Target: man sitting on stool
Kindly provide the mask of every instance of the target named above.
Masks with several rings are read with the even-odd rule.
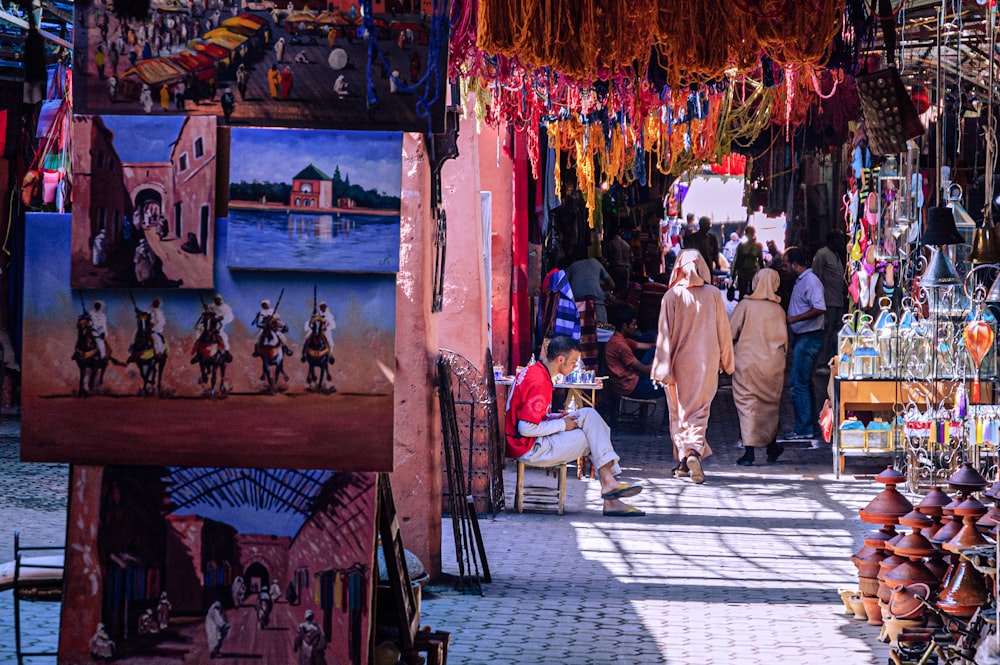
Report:
[[[523,369],[517,376],[508,396],[505,419],[506,445],[507,456],[525,464],[538,467],[554,466],[575,460],[589,453],[598,472],[604,504],[603,514],[607,516],[641,516],[646,513],[620,500],[641,493],[641,487],[618,482],[615,477],[621,470],[618,464],[619,457],[611,445],[610,428],[593,408],[583,408],[568,414],[550,414],[554,377],[558,374],[567,375],[575,366],[580,357],[579,344],[571,337],[559,335],[551,339],[542,359]]]
[[[608,382],[611,389],[616,396],[644,400],[662,400],[664,404],[664,413],[660,426],[661,430],[667,430],[669,426],[669,413],[666,407],[664,390],[654,385],[650,377],[652,359],[655,354],[655,344],[641,342],[630,338],[635,336],[638,330],[635,310],[631,306],[612,308],[609,312],[609,319],[616,329],[605,347],[605,356],[609,377]],[[643,351],[642,360],[636,357],[636,350]]]

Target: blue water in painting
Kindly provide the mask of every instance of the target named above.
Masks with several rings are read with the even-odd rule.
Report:
[[[303,214],[284,211],[229,210],[227,265],[233,269],[369,272],[393,273],[399,270],[400,219],[398,215],[386,216],[340,213],[320,214]]]

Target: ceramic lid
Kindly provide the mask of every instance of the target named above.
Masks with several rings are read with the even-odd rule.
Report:
[[[895,524],[900,516],[905,515],[911,511],[914,506],[895,488],[894,484],[888,484],[886,488],[872,499],[866,507],[858,512],[862,521],[875,524]]]
[[[889,485],[899,484],[905,482],[906,476],[893,468],[892,466],[887,466],[885,470],[876,475],[874,479],[877,482]]]
[[[914,557],[920,558],[934,555],[935,549],[931,542],[917,531],[915,532],[906,536],[897,543],[894,547],[894,553],[899,556]]]
[[[883,549],[887,541],[898,535],[892,525],[888,525],[882,529],[870,532],[865,536],[863,541],[865,545],[878,549]]]
[[[940,582],[926,567],[920,560],[909,560],[896,567],[885,575],[884,581],[894,591],[901,586],[908,586],[919,583],[927,584],[930,587],[934,587]]]
[[[915,508],[905,515],[900,517],[898,523],[901,525],[917,529],[922,529],[931,527],[933,524],[933,520],[928,516],[919,511],[917,508]]]
[[[969,497],[954,508],[954,514],[957,516],[967,517],[966,516],[978,518],[988,512],[988,508],[974,497]]]
[[[945,522],[929,539],[933,544],[941,544],[948,541],[958,533],[962,526],[962,519],[953,517]]]
[[[952,499],[938,486],[933,486],[928,492],[926,496],[917,504],[917,508],[924,514],[930,516],[938,516],[942,514],[943,507],[949,504]]]
[[[970,462],[965,462],[960,468],[949,477],[947,481],[950,486],[956,489],[972,491],[980,490],[986,487],[989,483],[972,465]]]

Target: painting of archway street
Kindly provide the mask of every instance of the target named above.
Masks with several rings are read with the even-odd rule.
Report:
[[[398,132],[304,130],[253,128],[232,128],[230,143],[230,178],[227,265],[232,269],[323,271],[366,273],[396,273],[399,265],[402,134]]]
[[[76,664],[110,662],[139,665],[233,663],[362,663],[368,650],[375,534],[376,474],[300,469],[139,466],[75,466],[73,472],[67,536],[66,575],[58,662]]]
[[[73,120],[73,189],[74,193],[71,284],[73,288],[170,288],[205,289],[213,287],[214,227],[214,205],[216,178],[216,120],[212,117],[75,116]]]

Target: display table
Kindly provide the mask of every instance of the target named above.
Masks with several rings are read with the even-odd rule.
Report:
[[[952,380],[929,381],[910,381],[890,379],[844,379],[834,378],[832,407],[834,418],[832,437],[834,456],[834,471],[838,479],[843,472],[846,457],[856,456],[893,458],[904,451],[903,433],[897,427],[892,438],[892,445],[887,448],[845,447],[841,445],[840,427],[847,411],[867,411],[882,416],[890,424],[901,411],[901,406],[911,402],[925,408],[928,402],[936,405],[949,398],[955,384]],[[982,383],[982,402],[992,403],[993,388],[989,383]]]

